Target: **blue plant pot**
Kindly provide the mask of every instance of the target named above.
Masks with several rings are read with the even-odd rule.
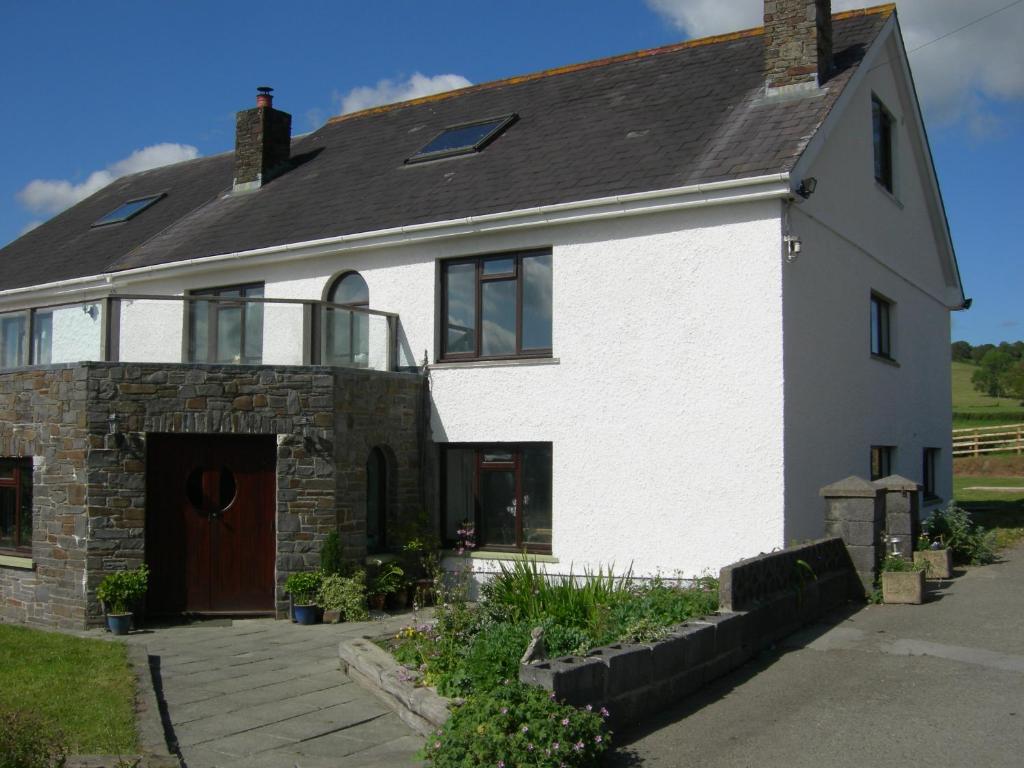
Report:
[[[113,635],[127,635],[131,629],[132,614],[114,615],[107,614],[107,622],[108,628]]]
[[[310,625],[318,623],[319,616],[317,606],[315,605],[293,605],[293,613],[296,623],[303,625]]]

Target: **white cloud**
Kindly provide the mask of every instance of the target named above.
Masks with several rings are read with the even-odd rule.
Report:
[[[463,76],[455,74],[442,74],[429,77],[417,72],[405,80],[397,80],[383,79],[377,82],[375,86],[363,86],[354,88],[344,95],[334,93],[334,100],[340,104],[340,112],[344,114],[361,110],[384,104],[394,103],[470,86],[471,82]]]
[[[37,179],[30,182],[17,193],[17,198],[26,209],[38,214],[55,214],[86,198],[119,177],[129,174],[199,157],[197,147],[173,143],[161,143],[134,151],[129,156],[110,165],[105,169],[93,172],[83,181],[77,184],[67,180],[55,180]]]
[[[919,95],[930,116],[943,121],[964,120],[974,133],[992,130],[992,118],[985,108],[985,100],[1006,101],[1024,99],[1024,48],[1018,42],[1024,38],[1024,4],[1008,9],[911,54],[910,59]],[[907,49],[911,51],[1009,4],[1009,0],[898,0],[897,7]],[[758,26],[762,23],[762,0],[646,0],[647,5],[694,38]],[[833,0],[834,13],[873,4],[867,0]]]

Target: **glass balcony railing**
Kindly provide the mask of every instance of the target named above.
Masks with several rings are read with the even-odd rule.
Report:
[[[289,366],[324,365],[391,371],[415,366],[410,354],[402,354],[398,347],[399,316],[393,313],[310,300],[264,298],[241,289],[220,291],[215,295],[157,296],[151,295],[114,295],[78,304],[43,307],[0,314],[0,369],[89,360]]]

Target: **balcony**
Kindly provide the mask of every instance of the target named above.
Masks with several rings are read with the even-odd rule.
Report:
[[[245,297],[243,289],[231,295],[205,296],[111,295],[78,303],[47,306],[0,314],[0,370],[28,366],[90,361],[165,363],[207,363],[276,366],[327,365],[383,371],[408,370],[416,365],[410,353],[398,349],[399,316],[393,313],[314,300]]]

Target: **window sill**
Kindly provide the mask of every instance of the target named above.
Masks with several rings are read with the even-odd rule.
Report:
[[[30,556],[23,556],[0,553],[0,567],[5,567],[29,570],[34,570],[34,562]]]
[[[446,550],[441,552],[443,558],[468,558],[476,560],[514,561],[533,560],[543,563],[559,563],[559,559],[553,555],[502,551],[474,550],[460,555],[454,550]]]
[[[890,357],[885,356],[872,353],[871,356],[872,359],[877,361],[897,368],[901,367],[899,362],[894,359]]]
[[[537,358],[525,358],[494,360],[476,360],[441,362],[430,364],[427,370],[439,370],[469,368],[483,368],[517,366],[560,365],[560,359],[553,357],[539,357]]]

